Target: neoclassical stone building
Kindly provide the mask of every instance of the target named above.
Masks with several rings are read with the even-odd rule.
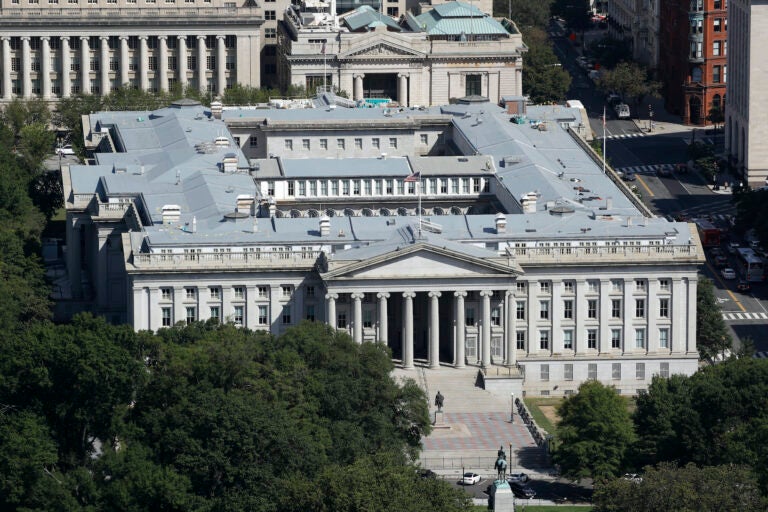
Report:
[[[305,86],[310,90],[317,86],[325,86],[346,91],[353,100],[368,98],[387,98],[403,106],[447,104],[451,99],[477,94],[498,102],[503,96],[522,95],[522,55],[526,48],[514,23],[506,19],[498,21],[470,4],[459,2],[439,4],[417,16],[407,13],[397,21],[366,5],[330,21],[322,15],[307,13],[296,7],[286,10],[278,35],[278,70],[282,87],[291,84]]]
[[[303,320],[327,322],[360,342],[384,342],[402,366],[475,365],[492,374],[496,368],[507,374],[512,388],[535,394],[569,395],[586,379],[598,379],[629,395],[647,387],[653,374],[693,373],[699,364],[696,343],[696,288],[703,250],[692,226],[653,217],[612,173],[603,174],[601,164],[570,127],[578,109],[527,106],[520,114],[475,97],[448,106],[419,109],[329,109],[324,97],[295,109],[207,109],[185,100],[151,113],[103,112],[85,116],[86,140],[96,164],[63,166],[63,181],[67,212],[67,266],[69,298],[61,306],[90,310],[141,329],[155,330],[182,322],[215,319],[277,334]],[[247,156],[265,146],[276,149],[271,155]]]
[[[126,84],[153,92],[168,90],[176,85],[191,86],[217,96],[234,83],[260,87],[260,65],[262,10],[250,1],[228,2],[221,0],[76,0],[18,0],[0,0],[0,42],[2,46],[0,99],[7,102],[14,97],[56,99],[79,93],[103,94]]]

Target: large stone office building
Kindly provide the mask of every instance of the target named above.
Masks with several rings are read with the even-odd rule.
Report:
[[[96,164],[64,166],[63,178],[67,212],[67,264],[71,310],[88,309],[141,329],[155,330],[182,322],[216,319],[277,334],[302,320],[323,321],[350,333],[358,342],[386,342],[398,363],[407,368],[420,364],[502,368],[527,394],[572,394],[585,379],[600,379],[628,395],[647,387],[653,374],[692,373],[697,369],[696,326],[697,271],[704,253],[692,226],[653,217],[610,171],[605,175],[598,159],[570,128],[585,122],[578,110],[561,107],[524,107],[520,98],[508,98],[505,107],[472,97],[446,107],[387,109],[330,108],[333,96],[324,96],[295,109],[209,108],[183,101],[151,113],[105,112],[86,115],[86,141]]]

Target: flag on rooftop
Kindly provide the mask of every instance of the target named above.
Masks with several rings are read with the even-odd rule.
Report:
[[[406,177],[404,181],[407,182],[416,182],[420,180],[420,171],[411,174]]]

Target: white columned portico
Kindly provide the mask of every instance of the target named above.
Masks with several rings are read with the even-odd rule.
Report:
[[[120,85],[121,87],[128,83],[129,83],[129,57],[128,36],[119,36],[120,44]]]
[[[379,326],[378,341],[385,345],[388,345],[388,305],[387,300],[391,294],[384,292],[376,294],[379,301],[379,315],[378,313]]]
[[[207,90],[206,65],[206,36],[199,35],[197,38],[197,64],[198,86],[201,93],[205,93]]]
[[[362,304],[363,294],[359,293],[352,293],[351,297],[353,300],[353,338],[356,343],[362,343],[363,334],[362,321]]]
[[[510,367],[517,365],[515,322],[515,315],[516,315],[514,294],[511,290],[507,290],[505,295],[506,313],[505,333],[506,351],[506,366]]]
[[[80,69],[81,73],[81,92],[84,94],[91,94],[90,79],[90,58],[89,37],[81,35],[80,40],[81,65]]]
[[[22,46],[22,82],[23,86],[22,91],[23,98],[30,98],[32,93],[31,74],[30,36],[21,36]]]
[[[51,98],[51,68],[50,45],[50,37],[46,36],[43,36],[39,39],[41,40],[42,54],[41,58],[42,90],[42,97],[47,100]]]
[[[688,313],[684,305],[685,301],[683,296],[684,292],[683,281],[679,278],[672,278],[672,307],[671,312],[672,318],[678,318]],[[673,322],[672,327],[670,348],[673,353],[684,353],[688,349],[683,342],[685,338],[685,332],[683,322]]]
[[[413,300],[415,297],[415,292],[403,292],[403,303],[403,345],[402,349],[403,355],[403,367],[406,369],[414,369],[414,363],[413,328]]]
[[[148,42],[148,38],[145,34],[139,37],[140,53],[140,63],[139,68],[141,77],[139,86],[142,91],[149,91],[149,73]]]
[[[62,66],[61,70],[62,84],[61,83],[62,91],[61,97],[66,98],[71,97],[71,77],[70,73],[71,69],[71,53],[69,37],[61,37],[61,46]]]
[[[109,36],[100,36],[100,73],[101,77],[100,80],[101,94],[106,95],[111,92],[111,88],[109,76],[110,70],[109,47]]]
[[[225,36],[221,35],[217,35],[217,56],[216,60],[217,80],[217,95],[222,96],[226,88],[226,57]]]
[[[482,299],[482,330],[481,353],[481,366],[485,368],[489,367],[491,363],[490,350],[491,326],[491,317],[490,298],[494,293],[490,290],[483,290],[479,292]]]
[[[11,60],[10,53],[10,36],[4,36],[0,39],[2,42],[2,59],[3,67],[2,76],[3,98],[5,100],[11,100],[12,96],[11,65],[10,64]]]
[[[402,106],[408,106],[408,74],[398,74],[398,97],[397,102]]]
[[[439,334],[439,299],[442,294],[434,291],[427,293],[430,299],[429,308],[429,368],[435,368],[439,367],[439,343],[440,339]]]
[[[465,307],[464,300],[467,295],[467,291],[456,291],[454,293],[456,326],[455,324],[454,359],[454,367],[459,368],[465,367],[465,329],[466,331]]]
[[[177,36],[178,42],[178,67],[179,73],[178,80],[183,91],[187,86],[188,82],[187,73],[188,75],[187,60],[187,40],[186,36]]]
[[[158,87],[161,92],[168,92],[168,51],[167,36],[165,35],[158,36],[159,52],[158,66],[159,74],[159,82]]]
[[[354,75],[354,92],[353,96],[355,101],[363,99],[363,75]]]
[[[337,326],[336,305],[336,301],[339,297],[339,295],[335,293],[329,293],[325,295],[327,303],[327,323],[335,329]]]

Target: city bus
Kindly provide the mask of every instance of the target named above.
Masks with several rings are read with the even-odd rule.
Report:
[[[721,242],[721,230],[708,220],[704,219],[694,219],[700,238],[703,247],[719,247]]]
[[[738,248],[736,254],[738,265],[738,269],[743,279],[752,282],[762,281],[764,277],[764,260],[754,252],[754,250],[750,248]]]

